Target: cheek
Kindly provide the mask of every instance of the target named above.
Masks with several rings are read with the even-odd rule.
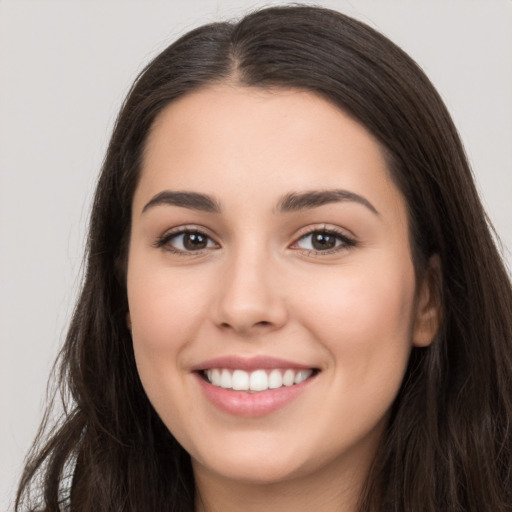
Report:
[[[191,286],[186,278],[182,278],[169,270],[159,271],[144,271],[134,264],[128,275],[128,301],[133,329],[132,336],[148,349],[157,351],[168,349],[170,344],[181,343],[194,336],[194,330],[198,325],[201,313],[204,308],[202,304],[205,294],[199,287]]]
[[[387,377],[393,372],[401,373],[405,367],[410,352],[412,331],[415,278],[412,263],[405,261],[400,264],[374,266],[379,270],[372,270],[371,266],[346,266],[330,274],[329,279],[317,279],[315,287],[308,287],[308,293],[303,296],[303,307],[301,315],[308,327],[333,355],[334,364],[347,369],[342,374],[353,379]]]
[[[182,377],[183,355],[187,349],[197,338],[205,308],[205,290],[198,285],[202,280],[197,280],[198,286],[191,286],[188,279],[178,272],[173,272],[170,268],[147,259],[137,258],[134,253],[129,263],[127,279],[128,299],[132,328],[132,337],[136,363],[140,378],[150,400],[158,411],[165,416],[167,410],[172,408],[169,390],[179,386]]]

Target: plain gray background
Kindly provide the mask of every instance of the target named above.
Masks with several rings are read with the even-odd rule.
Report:
[[[257,6],[281,3],[238,0],[198,0],[138,1],[128,0],[48,1],[0,0],[0,416],[0,511],[12,510],[10,503],[25,453],[36,431],[43,410],[47,377],[65,333],[79,281],[84,239],[90,201],[112,125],[124,94],[143,65],[179,35],[203,23],[237,16]],[[512,85],[512,2],[508,0],[333,0],[308,3],[331,7],[366,21],[400,45],[424,68],[448,105],[466,147],[483,201],[505,246],[504,253],[510,269],[512,241]]]

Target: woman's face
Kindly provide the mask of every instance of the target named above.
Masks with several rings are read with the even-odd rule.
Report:
[[[435,328],[428,287],[416,282],[408,236],[408,224],[404,199],[391,180],[379,144],[363,127],[326,101],[309,92],[255,89],[221,85],[191,93],[168,106],[156,121],[148,141],[140,181],[134,197],[127,277],[129,314],[138,371],[148,397],[165,424],[191,456],[196,476],[262,483],[332,474],[356,475],[366,470],[381,436],[392,403],[401,383],[412,346],[429,344]]]

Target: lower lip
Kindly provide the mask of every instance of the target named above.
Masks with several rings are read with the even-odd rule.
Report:
[[[236,391],[215,386],[206,381],[200,374],[196,373],[195,374],[202,389],[208,400],[220,410],[229,414],[246,417],[257,417],[267,415],[279,410],[291,402],[303,392],[316,377],[311,377],[299,384],[272,389],[265,391],[252,393],[240,391]]]

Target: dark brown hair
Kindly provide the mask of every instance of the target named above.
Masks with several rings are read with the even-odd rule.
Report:
[[[314,6],[272,7],[255,12],[234,23],[214,23],[191,31],[156,57],[137,78],[119,114],[98,183],[91,216],[84,284],[60,358],[60,379],[64,396],[70,396],[67,412],[50,432],[43,425],[21,480],[16,509],[56,511],[65,500],[73,511],[192,511],[194,507],[194,484],[189,457],[162,423],[146,397],[138,377],[130,336],[125,321],[127,306],[124,269],[130,228],[131,204],[138,179],[145,142],[157,115],[174,99],[213,82],[231,81],[243,87],[303,89],[320,95],[354,117],[378,139],[387,155],[391,175],[407,201],[415,271],[422,272],[431,256],[437,253],[442,267],[443,324],[432,346],[413,349],[406,375],[392,411],[392,418],[361,497],[360,511],[429,512],[508,512],[512,511],[512,288],[475,188],[462,145],[443,102],[420,68],[399,48],[367,25],[330,10]]]

